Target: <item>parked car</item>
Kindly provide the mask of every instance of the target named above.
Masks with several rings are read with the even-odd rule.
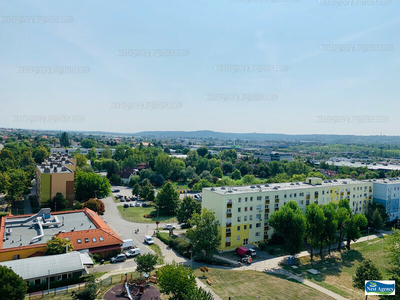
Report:
[[[154,242],[151,236],[147,235],[144,237],[144,242],[150,245],[154,244]]]
[[[191,225],[188,223],[184,223],[180,224],[180,226],[181,229],[186,229],[191,228]]]
[[[171,224],[168,224],[164,225],[163,229],[166,230],[175,229],[177,228],[173,225]]]
[[[130,207],[134,207],[134,204],[132,203],[130,203]]]
[[[248,249],[244,247],[239,247],[235,249],[234,252],[236,254],[243,257],[247,255],[252,256],[256,256],[256,251],[253,249]]]
[[[124,208],[129,208],[129,204],[125,203],[124,206]]]
[[[110,261],[112,263],[121,262],[125,262],[126,260],[126,255],[124,254],[119,254],[116,256],[111,258]]]
[[[141,203],[137,202],[136,201],[135,207],[140,207],[141,205]]]
[[[145,203],[146,202],[142,203],[142,207],[146,207],[148,205]]]
[[[118,189],[114,189],[113,188],[112,193],[116,193],[121,191]]]
[[[139,248],[133,248],[135,249],[131,249],[125,253],[126,257],[129,258],[136,256],[141,254],[141,249]]]
[[[128,197],[126,197],[126,202],[130,202],[132,200]]]
[[[125,202],[125,200],[126,199],[122,198],[121,197],[120,202]]]

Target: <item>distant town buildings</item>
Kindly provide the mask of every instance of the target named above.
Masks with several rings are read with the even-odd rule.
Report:
[[[291,161],[293,160],[293,154],[291,153],[277,152],[271,151],[273,152],[254,152],[254,158],[256,159],[258,158],[266,162],[276,161],[280,161],[284,160]]]
[[[76,163],[76,159],[67,154],[60,155],[58,154],[53,154],[36,167],[36,194],[39,203],[46,202],[53,198],[57,193],[61,193],[69,202],[70,206],[73,206],[74,192],[74,187]]]
[[[93,150],[90,148],[77,148],[73,147],[75,148],[51,148],[50,151],[51,154],[59,153],[60,154],[69,154],[74,153],[78,150],[80,150],[80,152],[83,156],[84,155],[88,154],[90,150]],[[95,148],[97,157],[98,156],[99,158],[101,154],[104,149],[105,148]],[[111,150],[112,154],[113,155],[116,149],[114,148],[108,148]]]

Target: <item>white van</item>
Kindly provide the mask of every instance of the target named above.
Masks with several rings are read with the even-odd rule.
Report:
[[[123,240],[123,242],[122,249],[124,250],[133,248],[133,240],[131,239],[125,239],[127,240]]]
[[[129,258],[136,256],[141,254],[141,249],[139,248],[133,248],[135,249],[131,249],[125,253],[126,257]]]

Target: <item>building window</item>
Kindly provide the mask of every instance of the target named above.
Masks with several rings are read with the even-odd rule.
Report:
[[[92,240],[94,243],[97,242],[96,238],[92,238]]]
[[[239,216],[237,219],[237,222],[241,222],[241,218]]]
[[[298,197],[297,196],[296,192],[295,194],[294,192],[294,198]]]
[[[244,221],[247,221],[247,216],[244,216]]]
[[[261,220],[261,214],[257,214],[256,217],[256,219]]]
[[[241,212],[241,208],[239,206],[238,211],[239,214]]]
[[[88,243],[89,242],[89,238],[85,238],[85,243]]]
[[[45,277],[46,278],[41,278],[41,282],[39,283],[43,284],[47,283],[47,278]]]
[[[256,228],[257,228],[261,227],[261,223],[256,223]]]
[[[250,201],[252,202],[253,201],[253,197],[250,197]]]
[[[244,239],[243,241],[243,245],[248,245],[248,239]]]
[[[261,233],[260,232],[256,232],[255,235],[257,237],[261,236]]]
[[[35,279],[34,281],[34,285],[39,285],[41,280],[39,279]]]
[[[300,198],[301,197],[304,197],[304,193],[299,193]]]
[[[16,255],[14,255],[13,258],[15,260],[20,259],[20,255],[18,254]]]
[[[287,197],[286,193],[284,196],[285,200]]]
[[[251,205],[250,210],[251,211],[253,211],[253,207]]]
[[[244,230],[247,230],[247,225],[244,225]]]
[[[251,214],[249,217],[250,222],[252,219],[253,219]]]
[[[240,226],[237,226],[237,231],[240,231]]]
[[[82,243],[81,239],[79,239],[77,240],[78,244],[81,244]]]
[[[269,205],[265,205],[265,209],[269,209]]]
[[[248,202],[248,197],[245,197],[245,202]]]
[[[269,196],[265,196],[265,200],[269,200]]]
[[[99,238],[100,242],[104,241],[103,237],[101,237]]]
[[[303,204],[303,200],[302,201],[301,199],[300,204]]]
[[[226,231],[226,233],[231,233],[231,228],[227,228]]]
[[[73,273],[68,273],[67,276],[68,280],[69,279],[73,277]]]
[[[292,194],[290,194],[289,197],[292,198]]]
[[[244,211],[247,212],[247,208],[248,209],[246,206]]]
[[[238,198],[238,203],[241,203],[241,198]]]
[[[279,199],[279,196],[277,195],[275,195],[275,199]]]
[[[262,199],[262,197],[261,196],[257,196],[257,201],[261,201]]]
[[[57,281],[61,281],[62,279],[62,275],[58,275],[57,277]]]
[[[252,229],[252,224],[249,224],[249,229]]]
[[[237,236],[237,241],[240,241],[240,236]]]

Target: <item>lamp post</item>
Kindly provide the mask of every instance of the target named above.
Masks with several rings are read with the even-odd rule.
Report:
[[[50,292],[50,270],[48,270],[48,295]]]

